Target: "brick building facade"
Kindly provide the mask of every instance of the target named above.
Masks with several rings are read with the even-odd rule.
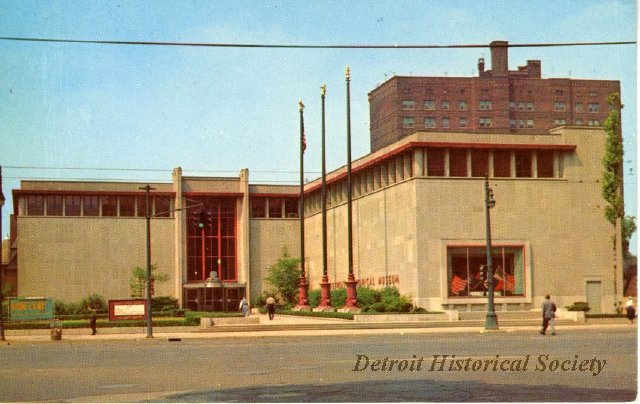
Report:
[[[611,93],[620,91],[620,81],[556,78],[542,79],[541,74],[541,61],[529,60],[515,71],[508,70],[508,42],[495,40],[491,45],[491,70],[485,70],[484,58],[478,61],[478,77],[417,77],[395,76],[369,93],[371,151],[376,151],[417,131],[436,132],[535,134],[544,133],[555,127],[566,125],[583,126],[601,126],[608,115],[607,96]]]

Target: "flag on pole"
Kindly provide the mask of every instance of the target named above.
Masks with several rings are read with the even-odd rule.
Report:
[[[300,99],[299,104],[300,112],[300,120],[301,140],[302,152],[304,153],[306,150],[307,143],[306,142],[306,136],[304,128],[304,122],[303,113],[304,105],[302,101]]]

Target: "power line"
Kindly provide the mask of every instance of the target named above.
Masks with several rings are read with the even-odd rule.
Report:
[[[7,41],[54,43],[89,44],[112,45],[158,46],[195,47],[230,48],[255,48],[278,49],[454,49],[477,48],[490,48],[490,44],[454,44],[446,45],[424,44],[335,44],[264,44],[197,42],[140,41],[108,40],[93,40],[25,37],[0,37],[0,40]],[[534,43],[508,44],[504,47],[516,48],[533,47],[562,47],[585,46],[598,46],[631,45],[637,43],[634,41],[616,41],[612,42],[575,42],[553,43]]]
[[[2,167],[6,169],[42,170],[54,170],[77,171],[110,171],[133,172],[154,172],[169,173],[173,171],[170,169],[142,168],[119,168],[97,167],[64,167],[42,166],[17,166],[3,165]],[[183,172],[200,173],[237,173],[241,170],[207,170],[183,168]],[[274,170],[249,170],[253,173],[270,174],[298,174],[298,171]],[[320,172],[308,171],[308,173],[318,173]]]

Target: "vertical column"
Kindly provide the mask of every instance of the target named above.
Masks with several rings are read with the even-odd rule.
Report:
[[[182,287],[183,283],[187,281],[186,264],[187,257],[186,256],[186,222],[185,218],[187,213],[184,209],[184,205],[182,191],[182,171],[181,167],[175,167],[172,173],[172,183],[175,194],[174,231],[174,244],[175,248],[174,263],[173,285],[174,293],[179,303],[182,304],[183,298],[183,292]]]
[[[239,208],[238,231],[236,243],[238,247],[237,266],[237,276],[238,282],[243,283],[247,285],[251,285],[251,270],[250,247],[250,220],[249,222],[250,208],[249,181],[249,170],[245,168],[240,171],[240,190],[242,194],[242,201]],[[251,289],[249,286],[245,292],[248,300],[251,301]]]

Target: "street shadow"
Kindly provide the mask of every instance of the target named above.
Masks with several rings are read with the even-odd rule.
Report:
[[[635,401],[637,390],[615,389],[583,388],[560,385],[552,385],[536,386],[520,384],[494,384],[477,381],[449,381],[421,379],[419,380],[389,380],[361,381],[333,384],[285,385],[269,385],[265,386],[197,391],[167,396],[153,402],[418,402],[554,402]]]

